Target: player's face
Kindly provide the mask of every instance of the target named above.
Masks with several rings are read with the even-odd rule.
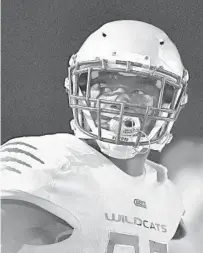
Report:
[[[134,113],[145,114],[147,106],[152,107],[157,107],[160,93],[161,81],[150,77],[143,77],[129,74],[125,73],[109,72],[93,72],[92,75],[90,90],[90,98],[110,101],[115,102],[124,102],[130,104],[138,105],[141,107],[132,107],[126,104],[124,107],[124,116],[126,112],[127,113]],[[117,113],[117,115],[110,113],[101,113],[101,123],[103,128],[109,130],[109,123],[111,119],[119,118]],[[101,104],[101,108],[104,109],[118,110],[118,113],[121,107],[117,104]],[[154,127],[155,122],[151,120],[147,120],[145,124],[145,129],[142,130],[149,132]],[[94,120],[97,122],[97,112],[92,112],[91,114]],[[143,118],[142,116],[139,120],[142,122]],[[95,106],[93,101],[91,106]],[[83,89],[81,84],[82,91],[85,93]],[[83,83],[86,84],[86,82]]]

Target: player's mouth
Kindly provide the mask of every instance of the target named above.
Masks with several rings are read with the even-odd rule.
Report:
[[[135,136],[139,131],[141,125],[143,120],[142,120],[138,118],[132,117],[134,118],[129,117],[125,117],[122,121],[121,125],[121,129],[125,129],[125,133],[130,135],[133,131]],[[117,132],[120,120],[120,118],[116,116],[111,118],[109,117],[103,116],[100,121],[101,127],[103,129],[110,130],[110,131],[114,130],[116,134],[116,132]],[[97,128],[98,126],[98,121],[97,119],[95,120],[96,126]]]

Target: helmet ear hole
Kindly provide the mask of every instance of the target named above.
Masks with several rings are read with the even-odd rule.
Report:
[[[102,33],[102,36],[105,37],[108,35],[106,33]]]

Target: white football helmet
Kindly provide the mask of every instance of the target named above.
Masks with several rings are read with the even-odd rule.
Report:
[[[170,132],[172,127],[178,116],[180,111],[187,102],[187,90],[188,73],[184,67],[177,49],[166,34],[158,28],[146,23],[138,21],[125,20],[111,22],[104,25],[88,37],[77,53],[72,56],[70,60],[69,75],[65,82],[65,86],[69,97],[69,104],[73,111],[74,120],[70,123],[77,137],[85,139],[91,138],[96,140],[102,152],[114,158],[126,159],[131,158],[146,148],[160,151],[171,140],[172,136]],[[150,86],[156,89],[154,94],[150,94]]]

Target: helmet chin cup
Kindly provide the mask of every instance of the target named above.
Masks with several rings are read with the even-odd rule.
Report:
[[[100,148],[101,152],[102,152],[108,156],[113,158],[120,159],[130,159],[134,157],[139,153],[134,147],[130,146],[125,146],[113,144],[108,143],[99,141],[97,139],[97,143]]]

